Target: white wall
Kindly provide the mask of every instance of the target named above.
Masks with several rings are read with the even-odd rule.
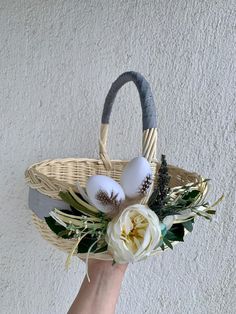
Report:
[[[30,164],[45,159],[59,157],[98,157],[98,134],[103,102],[111,84],[122,71],[133,70],[141,72],[150,81],[156,101],[158,116],[158,158],[165,153],[169,162],[187,169],[196,171],[212,179],[212,201],[225,192],[226,199],[218,208],[218,213],[212,223],[199,219],[192,234],[187,237],[185,242],[163,256],[129,266],[123,285],[117,310],[118,314],[169,313],[173,314],[234,313],[236,308],[235,263],[235,198],[235,82],[235,1],[196,1],[192,0],[134,1],[124,1],[0,0],[0,7],[0,109],[1,116],[0,153],[1,229],[0,233],[1,275],[1,313],[48,314],[66,313],[77,292],[85,272],[85,266],[75,258],[68,273],[64,269],[66,255],[56,250],[41,238],[32,224],[27,202],[28,189],[24,182],[24,171]],[[141,134],[141,112],[137,93],[133,84],[128,84],[120,93],[114,107],[109,143],[111,158],[132,158],[140,152]]]

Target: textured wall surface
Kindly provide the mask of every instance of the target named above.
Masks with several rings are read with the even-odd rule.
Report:
[[[187,237],[185,243],[157,258],[130,265],[125,277],[117,310],[118,314],[169,313],[173,314],[234,313],[236,308],[235,197],[235,80],[235,56],[236,6],[235,1],[196,1],[192,0],[134,1],[124,1],[0,0],[0,116],[1,120],[0,145],[0,194],[0,236],[1,314],[65,314],[77,292],[85,272],[85,266],[74,257],[68,274],[64,269],[66,255],[56,250],[42,239],[32,224],[27,202],[28,189],[24,182],[24,170],[31,164],[40,160],[58,157],[98,157],[98,134],[103,103],[109,87],[119,74],[127,70],[139,71],[149,80],[155,97],[158,114],[158,160],[161,153],[166,153],[169,163],[198,172],[212,179],[212,201],[225,192],[225,200],[218,208],[218,213],[212,223],[198,218],[193,233]],[[131,82],[118,95],[111,120],[109,143],[110,156],[114,158],[132,158],[141,152],[141,113],[137,91]]]

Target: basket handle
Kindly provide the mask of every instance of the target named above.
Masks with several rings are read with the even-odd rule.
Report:
[[[156,155],[157,131],[157,122],[156,109],[153,97],[149,83],[146,80],[141,74],[136,72],[131,71],[121,74],[113,83],[109,91],[105,100],[102,116],[101,126],[100,130],[99,151],[99,155],[105,166],[106,170],[112,170],[111,162],[108,156],[106,148],[107,139],[109,122],[111,112],[114,101],[118,91],[122,86],[128,82],[133,81],[137,88],[139,93],[141,103],[142,111],[143,138],[142,145],[142,153],[145,158],[150,162]]]

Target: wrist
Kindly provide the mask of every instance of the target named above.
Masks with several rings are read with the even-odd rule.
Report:
[[[90,282],[88,282],[88,278],[86,276],[78,294],[68,313],[69,314],[95,314],[108,314],[115,313],[115,308],[119,293],[123,277],[128,264],[116,264],[112,265],[112,261],[104,261],[92,259],[89,259],[88,264],[88,273],[90,278]]]
[[[108,279],[109,277],[113,277],[120,278],[122,279],[124,275],[127,268],[128,264],[117,264],[116,262],[114,265],[112,261],[104,261],[100,260],[90,259],[88,263],[88,269],[89,275],[94,276],[105,277]]]

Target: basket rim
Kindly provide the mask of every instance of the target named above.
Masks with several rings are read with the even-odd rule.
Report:
[[[88,163],[92,163],[95,165],[104,166],[102,159],[88,158],[82,158],[66,157],[64,158],[50,159],[46,159],[35,163],[29,166],[25,171],[25,183],[30,187],[37,190],[41,193],[56,199],[58,199],[58,191],[62,189],[68,189],[70,186],[73,190],[76,185],[59,179],[52,176],[49,176],[42,171],[43,167],[49,165],[49,167],[51,163],[60,163],[65,164],[68,162]],[[185,174],[187,176],[193,177],[193,180],[188,182],[200,182],[205,178],[201,175],[196,172],[192,172],[176,166],[168,164],[168,168],[175,173],[173,177],[179,179]],[[122,160],[120,159],[111,160],[112,164],[118,163],[124,165],[130,161],[127,159]],[[160,165],[160,163],[157,159],[153,159],[150,163],[153,172],[155,171],[154,167],[157,165]],[[106,172],[108,176],[113,172],[113,169]],[[42,181],[46,188],[42,188]],[[174,186],[181,186],[181,184],[177,184],[179,185]]]
[[[48,163],[49,164],[52,162],[63,162],[76,161],[97,163],[99,165],[103,165],[103,161],[101,159],[91,158],[81,157],[83,158],[71,157],[67,157],[63,158],[58,158],[52,159],[54,158],[46,159],[42,160],[32,164],[26,168],[25,172],[27,172],[27,170],[32,170],[30,169],[35,168],[36,171],[40,171],[36,168]],[[172,164],[168,164],[168,168],[177,169],[179,169],[189,173],[193,173],[199,175],[197,176],[201,176],[201,175],[194,171],[191,171]],[[111,159],[111,162],[114,163],[126,163],[130,161],[130,159]],[[155,158],[154,157],[150,163],[153,164],[160,164],[160,161],[159,161]]]
[[[44,163],[56,162],[67,161],[74,161],[76,160],[81,161],[96,162],[99,164],[103,164],[103,163],[102,159],[98,158],[97,159],[95,158],[77,157],[64,157],[60,158],[55,158],[45,159],[34,163],[30,165],[27,169],[31,168],[35,166],[40,165]],[[131,160],[129,159],[111,159],[112,162],[128,162]],[[154,158],[155,159],[152,159],[151,163],[154,162],[158,162],[158,160]]]

